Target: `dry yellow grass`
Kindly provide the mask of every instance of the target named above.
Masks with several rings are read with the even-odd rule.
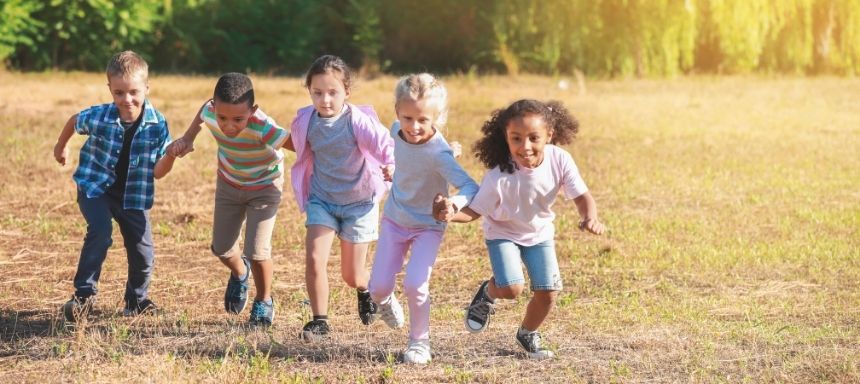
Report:
[[[72,329],[64,326],[58,308],[69,296],[85,226],[74,200],[73,172],[78,156],[66,168],[56,165],[50,152],[65,119],[82,108],[110,100],[102,74],[0,74],[0,267],[0,382],[273,382],[795,382],[860,382],[858,335],[860,322],[860,118],[856,103],[860,80],[833,78],[691,78],[587,83],[586,92],[559,89],[556,79],[541,77],[446,77],[452,99],[447,137],[465,143],[464,165],[478,181],[484,172],[468,151],[489,112],[522,97],[562,99],[583,123],[580,138],[569,146],[612,232],[602,239],[577,232],[575,208],[568,202],[557,203],[558,252],[566,287],[543,332],[559,358],[541,363],[524,360],[512,338],[528,297],[501,304],[488,332],[475,336],[462,329],[462,311],[478,282],[490,275],[478,223],[450,227],[431,282],[434,363],[424,368],[395,363],[407,332],[388,330],[383,323],[362,327],[355,312],[354,294],[339,281],[338,254],[331,261],[333,340],[307,345],[295,337],[309,316],[303,284],[303,222],[290,193],[285,193],[274,238],[278,316],[270,331],[250,330],[244,326],[247,314],[236,317],[223,314],[221,299],[227,272],[208,252],[215,177],[215,144],[206,132],[198,138],[197,151],[178,161],[172,174],[157,184],[156,204],[152,211],[157,257],[151,297],[166,309],[164,316],[127,319],[119,315],[127,265],[118,232],[104,267],[96,316]],[[169,120],[173,136],[181,134],[201,103],[211,94],[214,77],[154,76],[150,98]],[[285,126],[308,99],[299,79],[254,77],[260,106]],[[392,76],[358,83],[351,101],[374,104],[386,124],[392,122]],[[74,155],[84,140],[76,136],[69,146]]]

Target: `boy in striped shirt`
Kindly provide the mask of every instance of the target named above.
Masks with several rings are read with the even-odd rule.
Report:
[[[193,142],[204,123],[208,127],[218,145],[218,166],[211,250],[231,272],[224,297],[225,311],[238,314],[246,307],[249,275],[253,274],[256,291],[249,320],[250,325],[270,326],[274,318],[274,309],[271,291],[273,276],[273,264],[271,258],[271,239],[283,189],[283,153],[279,150],[288,142],[289,132],[261,111],[255,103],[251,80],[241,73],[227,73],[220,77],[216,85],[213,98],[204,104],[183,136],[172,143],[167,151],[180,158],[193,150]],[[247,222],[245,227],[244,252],[240,249],[238,240],[243,221]]]

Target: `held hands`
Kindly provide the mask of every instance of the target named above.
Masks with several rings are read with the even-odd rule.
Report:
[[[393,176],[395,169],[395,167],[393,164],[392,164],[380,166],[382,172],[384,181],[391,182],[393,181]]]
[[[597,235],[601,235],[605,232],[605,228],[604,224],[600,222],[597,218],[583,218],[579,223],[579,227],[580,231],[587,231],[593,234]]]
[[[68,156],[68,149],[66,145],[62,145],[58,142],[53,149],[53,154],[55,159],[59,164],[63,166],[66,164],[66,160]]]
[[[437,194],[434,199],[432,212],[434,219],[438,221],[447,222],[451,221],[458,210],[451,200],[445,197],[441,194]]]
[[[172,156],[180,158],[185,156],[187,154],[194,151],[193,143],[191,143],[183,137],[174,140],[169,146],[168,144],[167,153]]]

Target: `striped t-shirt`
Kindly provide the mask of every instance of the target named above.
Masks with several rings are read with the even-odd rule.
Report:
[[[261,189],[270,185],[283,174],[283,154],[280,150],[289,135],[289,131],[281,127],[258,108],[248,121],[248,125],[235,137],[229,137],[222,132],[218,124],[213,102],[209,100],[201,110],[200,116],[216,140],[218,147],[218,162],[219,176],[227,182],[237,188],[252,190]]]

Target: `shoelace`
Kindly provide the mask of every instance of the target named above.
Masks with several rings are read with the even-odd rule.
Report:
[[[253,307],[252,309],[252,313],[255,318],[260,319],[265,318],[268,312],[265,306],[262,302],[256,302]]]
[[[479,302],[469,306],[467,309],[470,314],[478,315],[481,319],[485,319],[490,314],[494,314],[494,304],[482,298]]]
[[[541,335],[537,332],[533,332],[525,335],[530,352],[539,352],[541,349]]]
[[[233,281],[232,280],[230,285],[229,283],[228,290],[228,295],[235,298],[240,297],[247,291],[247,288],[241,284]]]
[[[410,343],[407,348],[408,349],[404,352],[407,353],[411,352],[415,353],[419,353],[423,355],[429,354],[428,350],[428,346],[423,343]]]

